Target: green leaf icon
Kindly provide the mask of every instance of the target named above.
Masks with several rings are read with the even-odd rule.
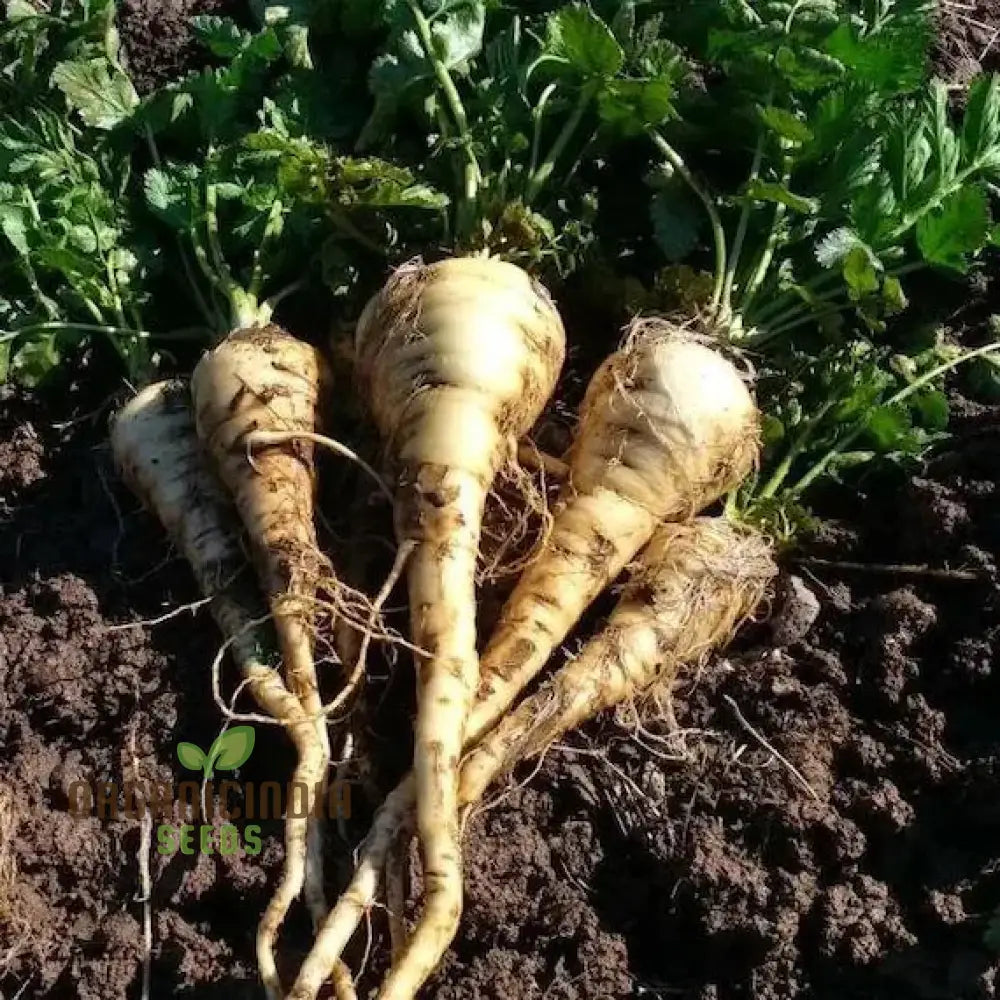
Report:
[[[253,749],[255,740],[255,732],[252,726],[244,725],[230,728],[219,737],[213,744],[209,752],[210,767],[222,770],[234,770],[245,762],[249,757]]]
[[[206,760],[206,757],[202,750],[195,744],[187,742],[182,742],[178,744],[177,751],[178,758],[183,767],[196,771],[201,770]]]

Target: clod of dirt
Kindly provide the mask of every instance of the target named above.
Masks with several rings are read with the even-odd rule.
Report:
[[[782,580],[778,593],[774,611],[769,623],[774,644],[779,647],[791,645],[806,637],[820,613],[820,602],[814,593],[799,576],[792,574]]]

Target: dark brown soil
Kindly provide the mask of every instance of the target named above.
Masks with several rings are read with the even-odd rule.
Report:
[[[1000,528],[1000,414],[972,406],[957,421],[957,444],[914,477],[865,483],[856,498],[836,497],[839,515],[814,552],[832,558],[984,569],[985,583],[804,568],[776,605],[777,619],[741,653],[713,663],[676,693],[676,729],[648,710],[636,721],[604,719],[552,750],[536,774],[529,768],[470,825],[467,913],[461,935],[429,994],[439,999],[679,997],[698,998],[993,998],[998,960],[983,941],[987,921],[1000,903],[1000,685],[995,669],[1000,633],[995,574]],[[102,411],[60,429],[52,421],[91,410],[96,402],[69,393],[61,404],[6,400],[0,432],[0,573],[0,857],[0,989],[5,997],[137,997],[142,935],[136,821],[76,820],[66,812],[72,780],[181,779],[174,749],[181,739],[206,745],[220,726],[207,673],[218,639],[203,611],[151,626],[116,628],[196,599],[188,574],[107,468]],[[257,996],[252,944],[255,922],[279,869],[281,831],[271,823],[258,857],[153,857],[153,995]],[[240,778],[282,778],[292,761],[279,736],[258,726],[259,746]],[[299,907],[284,936],[290,960],[308,945],[308,927]],[[328,853],[335,871],[347,864],[347,848],[331,833]],[[384,933],[376,921],[376,956],[385,954]]]
[[[1000,71],[1000,11],[995,0],[942,0],[939,9],[941,38],[935,60],[940,73],[952,83],[965,84],[981,73]]]

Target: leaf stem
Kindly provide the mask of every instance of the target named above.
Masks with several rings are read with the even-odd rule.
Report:
[[[791,329],[797,328],[813,319],[817,319],[845,310],[856,303],[847,301],[833,309],[824,310],[814,313],[807,311],[812,307],[826,303],[832,303],[845,296],[845,288],[836,288],[817,295],[808,301],[801,301],[771,317],[766,323],[757,322],[753,324],[759,331],[758,335],[750,338],[752,345],[758,346]],[[922,261],[918,261],[885,271],[886,277],[898,278],[922,269],[927,265]]]
[[[751,307],[754,298],[762,285],[773,260],[780,237],[782,223],[788,207],[783,203],[778,203],[775,208],[770,233],[757,265],[746,287],[740,309],[743,314]]]
[[[769,479],[758,494],[760,498],[769,499],[774,497],[787,477],[795,461],[804,450],[816,427],[834,405],[834,400],[828,400],[812,417],[808,419]]]
[[[824,272],[801,284],[798,289],[794,288],[787,289],[752,313],[752,325],[761,325],[770,321],[774,314],[780,314],[784,311],[790,309],[794,311],[802,306],[803,302],[801,291],[817,292],[831,281],[839,281],[843,276],[838,272]],[[785,304],[790,300],[792,305]]]
[[[686,183],[703,204],[708,214],[712,231],[715,257],[715,282],[711,304],[712,311],[716,312],[722,299],[724,275],[726,271],[727,251],[725,231],[713,199],[699,183],[680,155],[668,141],[656,130],[652,129],[647,131],[651,140],[667,161]]]
[[[215,317],[196,280],[187,251],[179,234],[175,234],[175,240],[178,248],[181,264],[195,300],[196,305],[206,322],[210,324],[214,321]],[[162,157],[152,128],[147,121],[144,125],[144,135],[153,165],[157,168],[162,168]]]
[[[783,202],[779,202],[775,208],[769,233],[758,263],[747,284],[740,305],[740,313],[745,316],[752,305],[753,300],[763,283],[773,260],[782,232],[782,225],[788,206]],[[782,150],[782,168],[781,183],[785,186],[790,185],[791,175],[787,140],[782,139],[780,142]]]
[[[458,228],[463,235],[471,226],[471,215],[477,196],[482,174],[472,146],[467,117],[462,100],[447,67],[436,54],[430,24],[415,0],[407,0],[407,5],[414,20],[421,45],[433,71],[455,123],[465,156],[463,199],[458,206],[457,214],[461,223]]]
[[[264,277],[264,252],[267,245],[271,240],[280,233],[283,223],[283,213],[284,207],[280,199],[275,199],[270,208],[262,237],[260,243],[254,252],[251,277],[248,287],[249,294],[255,298],[260,295]]]
[[[753,200],[747,195],[741,212],[733,244],[732,252],[729,258],[724,278],[721,302],[721,318],[724,323],[728,323],[733,313],[732,299],[739,262],[749,228],[750,217],[753,207]],[[764,152],[765,138],[763,132],[758,138],[753,158],[747,187],[759,178]],[[769,97],[767,103],[771,103]]]
[[[570,116],[554,142],[546,157],[530,177],[525,194],[525,203],[530,204],[538,194],[553,172],[556,163],[563,153],[573,134],[579,126],[588,106],[592,100],[594,92],[593,87],[588,85],[581,88],[577,102]]]
[[[210,255],[222,287],[227,297],[231,297],[236,284],[224,256],[221,243],[218,214],[218,198],[217,187],[214,181],[208,180],[205,187],[205,215],[204,219]],[[212,152],[210,148],[207,159],[211,158]]]
[[[533,126],[533,139],[528,171],[529,177],[535,176],[540,152],[542,125],[545,108],[550,98],[557,88],[557,84],[553,82],[548,84],[541,94],[535,106],[532,110]]]

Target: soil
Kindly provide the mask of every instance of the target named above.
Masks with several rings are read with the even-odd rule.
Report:
[[[460,936],[426,994],[440,1000],[601,1000],[641,997],[693,1000],[985,1000],[999,996],[1000,960],[987,932],[1000,903],[1000,609],[996,562],[1000,548],[1000,409],[966,401],[953,386],[954,440],[915,475],[884,474],[820,499],[823,526],[805,557],[866,564],[870,570],[788,561],[770,622],[747,629],[741,645],[672,692],[672,714],[649,705],[587,726],[495,794],[467,829],[467,905]],[[153,523],[116,481],[106,451],[106,419],[113,402],[70,385],[43,397],[0,394],[0,997],[121,1000],[140,996],[143,941],[140,826],[134,819],[75,819],[67,810],[74,781],[181,780],[176,743],[208,744],[219,729],[220,715],[210,696],[210,668],[219,640],[203,608],[193,607],[154,625],[150,620],[198,601],[191,578]],[[163,856],[151,848],[152,997],[259,997],[253,950],[254,927],[281,867],[281,824],[264,822],[259,855]],[[125,4],[122,32],[132,64],[166,76],[193,65],[181,13],[169,14],[168,51],[147,46],[146,16],[163,15],[160,5]],[[256,750],[236,777],[257,782],[289,773],[291,752],[277,731],[258,725]],[[366,822],[363,795],[345,841],[332,829],[327,844],[332,896]],[[951,320],[972,338],[984,336],[979,318],[1000,308],[999,280],[981,287],[971,308]],[[308,921],[298,905],[283,934],[284,953],[293,963],[309,945]],[[407,705],[397,696],[374,719],[378,754],[390,743]],[[388,943],[377,913],[366,985],[373,984]],[[877,570],[888,563],[962,570],[953,577]],[[410,687],[404,668],[391,689]]]
[[[239,0],[121,0],[118,16],[119,31],[130,74],[139,92],[145,94],[193,69],[198,69],[205,59],[204,50],[191,35],[190,18],[197,15],[222,15],[244,20],[247,5]]]
[[[939,71],[949,82],[964,85],[981,73],[997,72],[1000,68],[1000,25],[994,0],[944,0],[939,6],[940,38],[935,60]]]

